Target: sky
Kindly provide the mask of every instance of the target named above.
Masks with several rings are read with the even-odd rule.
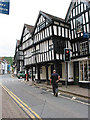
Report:
[[[15,53],[16,41],[16,40],[20,40],[24,24],[34,25],[32,26],[34,26],[38,16],[40,10],[47,13],[64,19],[66,14],[71,1],[72,0],[10,0],[10,11],[9,15],[1,14],[0,12],[0,57],[3,56],[11,56],[13,57]]]

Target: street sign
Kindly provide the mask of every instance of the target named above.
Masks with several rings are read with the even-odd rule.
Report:
[[[9,15],[9,11],[10,1],[8,0],[0,0],[0,13]]]
[[[84,33],[83,36],[85,38],[90,38],[90,33]]]
[[[63,59],[67,62],[70,61],[70,49],[68,48],[64,48],[64,55],[65,59]]]

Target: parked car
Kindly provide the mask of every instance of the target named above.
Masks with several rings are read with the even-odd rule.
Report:
[[[17,76],[20,80],[20,78],[25,78],[26,77],[25,72],[26,71],[19,71],[17,75]],[[31,78],[31,74],[29,73],[28,72],[28,77]]]
[[[20,80],[20,78],[25,78],[25,71],[19,71],[17,75],[17,76]]]

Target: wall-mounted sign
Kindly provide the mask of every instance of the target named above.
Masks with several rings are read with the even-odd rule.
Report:
[[[10,0],[0,0],[0,13],[6,14],[9,15],[9,12]]]

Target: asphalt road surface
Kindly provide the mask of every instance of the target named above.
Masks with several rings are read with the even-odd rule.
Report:
[[[9,115],[7,114],[12,114],[12,117],[14,118],[16,116],[11,113],[13,108],[15,111],[16,112],[20,111],[20,113],[21,114],[17,113],[18,114],[17,118],[22,117],[22,118],[27,117],[26,114],[23,113],[25,109],[27,112],[27,116],[28,114],[30,115],[28,111],[31,111],[31,114],[33,114],[33,116],[40,116],[40,118],[85,118],[83,119],[88,118],[88,105],[76,102],[72,100],[61,97],[56,97],[51,94],[51,92],[44,90],[34,86],[30,86],[25,84],[21,78],[19,81],[19,79],[12,77],[10,76],[12,75],[2,75],[4,76],[0,76],[0,83],[1,81],[3,85],[7,87],[6,91],[8,92],[9,96],[5,94],[8,94],[3,90],[3,103],[2,107],[6,108],[5,107],[5,104],[7,104],[6,99],[10,100],[8,101],[13,104],[11,108],[9,107],[11,109],[5,109],[5,112],[3,108],[2,112],[4,118],[5,116],[5,118]],[[15,103],[12,102],[16,100],[17,101],[19,101]],[[4,99],[6,97],[8,98]],[[11,97],[12,95],[12,99]],[[23,112],[22,110],[23,108]],[[20,116],[18,115],[22,115]],[[19,107],[21,108],[18,108]],[[32,115],[31,116],[32,118]]]
[[[2,89],[2,118],[28,118],[28,117],[22,109],[14,102],[4,89]]]

